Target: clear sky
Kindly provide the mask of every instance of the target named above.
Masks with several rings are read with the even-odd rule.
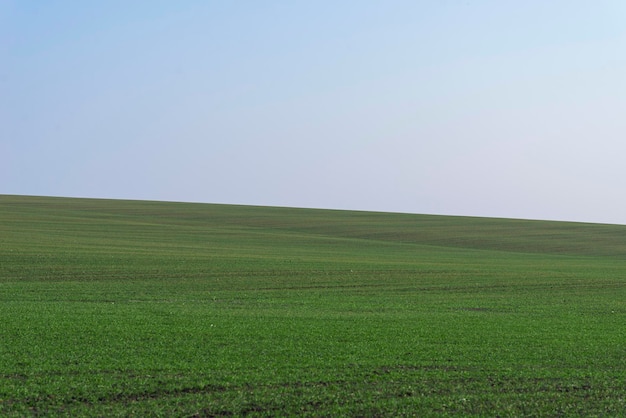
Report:
[[[183,1],[42,1],[0,0],[0,194],[15,194],[165,200],[582,221],[626,224],[626,0],[505,0]]]

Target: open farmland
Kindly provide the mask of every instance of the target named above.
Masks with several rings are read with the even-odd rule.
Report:
[[[489,416],[613,416],[626,414],[626,226],[400,214],[159,202],[0,196],[0,416],[242,416],[401,416],[466,415]]]

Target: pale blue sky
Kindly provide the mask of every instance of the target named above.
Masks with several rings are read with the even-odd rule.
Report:
[[[0,0],[0,194],[16,194],[166,200],[583,221],[626,224],[625,162],[626,127],[626,4],[623,0],[487,1],[460,0],[412,1],[34,1]]]

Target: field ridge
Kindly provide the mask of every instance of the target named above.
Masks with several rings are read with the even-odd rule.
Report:
[[[445,247],[529,253],[542,253],[579,256],[583,255],[621,257],[626,258],[626,226],[618,225],[552,221],[411,214],[338,210],[251,206],[216,204],[94,199],[56,198],[0,195],[0,206],[5,222],[26,222],[34,220],[28,214],[33,213],[40,217],[38,223],[48,218],[48,222],[66,223],[97,220],[112,225],[141,225],[168,228],[210,228],[224,230],[231,228],[263,233],[290,233],[331,238],[343,238]]]

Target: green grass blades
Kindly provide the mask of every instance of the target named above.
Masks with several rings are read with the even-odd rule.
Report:
[[[0,416],[618,416],[626,414],[626,230],[624,226],[340,211],[155,202],[0,196]]]

